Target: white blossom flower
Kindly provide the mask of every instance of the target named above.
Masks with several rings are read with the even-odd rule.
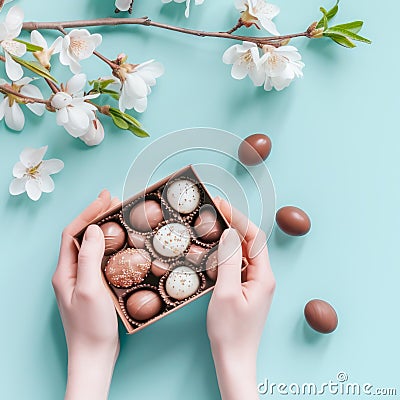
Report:
[[[164,72],[164,68],[162,64],[153,60],[148,61],[138,65],[123,63],[118,71],[118,77],[120,80],[120,91],[119,108],[123,113],[126,109],[130,109],[134,108],[137,112],[144,112],[147,107],[147,97],[151,92],[151,87],[156,84],[156,78],[160,77]]]
[[[255,25],[259,29],[263,28],[273,35],[279,35],[276,26],[271,20],[278,15],[280,11],[279,7],[273,4],[268,3],[267,0],[236,0],[236,8],[242,12],[241,21],[245,26],[249,27]]]
[[[56,39],[50,47],[48,47],[47,43],[41,33],[36,30],[31,32],[31,43],[38,46],[44,50],[37,51],[33,53],[34,57],[39,61],[39,63],[47,69],[50,70],[51,66],[50,61],[52,55],[60,52],[62,44],[63,38],[60,36],[56,38]]]
[[[20,195],[26,191],[30,199],[37,201],[41,196],[42,192],[49,193],[54,190],[54,182],[50,175],[57,173],[63,169],[64,163],[58,159],[42,160],[47,150],[48,146],[45,146],[38,149],[31,148],[27,148],[22,151],[20,155],[20,161],[15,164],[13,170],[14,179],[10,182],[9,191],[11,195]]]
[[[115,3],[116,8],[120,10],[121,11],[128,11],[130,8],[132,4],[132,0],[116,0]]]
[[[282,46],[277,48],[273,46],[265,45],[263,48],[264,55],[260,58],[260,66],[264,69],[266,78],[264,85],[264,89],[268,91],[272,90],[274,88],[279,91],[289,86],[294,79],[304,76],[302,70],[305,65],[301,60],[301,56],[296,47],[292,46]]]
[[[7,94],[0,103],[0,122],[4,117],[7,127],[16,131],[20,131],[23,129],[25,122],[25,117],[19,103],[24,103],[16,96]],[[43,96],[38,87],[31,84],[33,80],[32,78],[25,77],[11,84],[0,78],[0,84],[8,86],[12,90],[25,96],[43,99]],[[31,103],[26,105],[33,113],[39,116],[43,115],[45,109],[45,105],[40,103]]]
[[[21,31],[23,22],[24,14],[21,8],[16,5],[9,10],[4,22],[0,23],[0,46],[3,50],[5,55],[5,66],[7,75],[12,81],[16,81],[22,78],[23,72],[21,65],[12,59],[12,56],[22,57],[26,52],[26,45],[13,40],[18,37]]]
[[[96,98],[100,94],[96,94],[84,96],[83,89],[87,81],[85,74],[77,74],[70,79],[63,90],[55,94],[51,100],[51,105],[55,108],[57,124],[64,127],[71,136],[75,137],[79,137],[89,132],[91,121],[95,120],[95,115],[96,107],[84,100]]]
[[[186,6],[185,13],[186,18],[190,17],[189,16],[190,8],[190,4],[191,0],[162,0],[163,3],[169,3],[173,1],[173,2],[180,3],[186,2]],[[204,0],[195,0],[195,5],[198,5],[203,4]]]
[[[64,65],[69,66],[72,73],[77,74],[81,71],[80,61],[89,58],[102,41],[102,36],[99,34],[91,34],[87,29],[74,29],[64,36],[60,53],[60,62]]]
[[[90,126],[88,132],[83,135],[79,137],[86,145],[90,146],[94,146],[99,144],[103,141],[104,137],[104,129],[101,123],[98,118],[96,118],[91,121],[90,122]]]
[[[265,80],[265,71],[260,66],[260,59],[259,50],[256,44],[249,42],[243,42],[243,45],[236,44],[227,49],[223,55],[223,62],[226,64],[232,64],[231,76],[235,79],[242,80],[248,75],[253,82],[255,86],[261,86]]]

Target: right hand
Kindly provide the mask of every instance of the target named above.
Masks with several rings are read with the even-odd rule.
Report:
[[[274,293],[275,285],[275,280],[270,266],[265,233],[257,227],[238,211],[234,209],[224,200],[217,198],[215,203],[232,227],[224,232],[221,238],[218,249],[218,276],[207,314],[207,328],[221,392],[222,399],[244,399],[248,400],[258,398],[256,387],[256,362],[258,347]],[[242,246],[240,236],[244,238],[246,256],[249,262],[246,272],[247,277],[245,282],[241,282]]]

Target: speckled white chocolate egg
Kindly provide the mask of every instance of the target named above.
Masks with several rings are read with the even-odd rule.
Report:
[[[164,257],[176,257],[181,255],[185,252],[188,247],[190,243],[190,233],[189,229],[185,226],[179,223],[170,223],[160,228],[154,236],[153,241],[153,246],[155,251],[160,255]]]
[[[200,202],[200,193],[199,189],[197,185],[191,181],[186,179],[181,179],[175,181],[168,185],[167,194],[167,200],[171,207],[180,213],[184,214],[188,214],[194,211],[198,206]]]
[[[182,300],[187,298],[196,293],[199,288],[200,284],[200,280],[198,274],[189,267],[185,266],[180,266],[172,270],[167,279],[165,285],[165,289],[168,295],[173,298],[178,300]]]

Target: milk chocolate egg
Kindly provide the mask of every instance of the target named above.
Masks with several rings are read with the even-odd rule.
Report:
[[[187,179],[180,179],[175,181],[168,185],[167,190],[167,198],[168,202],[172,208],[180,213],[184,214],[188,214],[194,211],[198,206],[200,202],[200,191],[197,185],[191,181]]]
[[[145,248],[145,245],[146,237],[137,233],[133,232],[128,232],[128,239],[127,241],[129,246],[132,247],[139,249],[141,249]]]
[[[151,263],[151,258],[148,252],[142,249],[132,249],[130,248],[119,252],[110,258],[105,268],[105,274],[109,283],[116,287],[127,288],[139,283],[143,281],[150,269]]]
[[[206,267],[206,273],[210,279],[216,281],[218,272],[218,251],[216,250],[217,251],[213,251],[207,259],[205,269]]]
[[[272,145],[270,138],[266,135],[262,134],[254,134],[249,136],[240,144],[238,152],[238,156],[240,161],[244,164],[250,166],[256,165],[262,163],[269,155],[271,151]]]
[[[165,289],[168,295],[173,298],[178,300],[182,300],[187,298],[196,293],[199,288],[200,284],[200,279],[196,272],[189,267],[185,266],[180,266],[171,271],[165,283]]]
[[[123,228],[117,222],[110,221],[99,226],[103,232],[105,243],[105,255],[109,255],[118,251],[125,245],[126,234]]]
[[[190,243],[190,231],[186,226],[179,223],[169,223],[159,229],[156,233],[153,238],[153,246],[155,251],[160,255],[167,258],[176,257],[181,255],[185,252],[188,247]]]
[[[311,227],[311,221],[308,215],[302,210],[296,207],[292,206],[288,206],[280,208],[276,214],[276,221],[278,225],[282,231],[289,235],[296,236],[302,236],[306,234],[310,231]]]
[[[155,292],[151,290],[138,290],[133,293],[128,299],[126,303],[126,310],[129,315],[134,319],[140,321],[147,320],[159,314],[162,308],[162,300],[160,296]]]
[[[156,259],[154,261],[153,259],[151,266],[151,273],[157,277],[161,277],[162,276],[170,269],[168,264],[160,260]]]
[[[338,319],[337,314],[335,310],[330,304],[325,301],[317,299],[315,299],[308,302],[305,307],[304,312],[305,317],[310,327],[318,332],[326,334],[333,332],[337,327],[338,323]]]
[[[163,221],[163,215],[162,210],[160,205],[157,201],[153,200],[144,200],[134,205],[131,210],[129,216],[130,224],[132,228],[140,232],[146,232],[150,231],[156,227],[159,223]]]
[[[223,230],[220,222],[217,217],[216,210],[210,205],[206,205],[200,208],[199,214],[194,223],[195,232],[197,237],[199,237],[202,241],[207,242],[214,242],[219,240],[222,234]]]

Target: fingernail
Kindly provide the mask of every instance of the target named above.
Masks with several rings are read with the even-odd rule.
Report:
[[[99,194],[98,197],[101,197],[104,193],[105,191],[106,193],[107,189],[103,189]]]
[[[213,199],[218,202],[221,201],[221,197],[219,196],[217,196]]]
[[[241,247],[241,243],[240,238],[236,230],[232,228],[229,228],[224,231],[221,237],[220,242],[218,248],[218,260],[219,264],[224,263],[232,257]]]
[[[240,238],[236,229],[232,228],[229,228],[225,230],[221,236],[220,241],[231,241],[229,240],[237,241],[237,239],[240,243]]]
[[[89,225],[87,229],[86,230],[84,237],[84,240],[90,241],[94,240],[98,240],[100,237],[100,228],[96,225]]]

